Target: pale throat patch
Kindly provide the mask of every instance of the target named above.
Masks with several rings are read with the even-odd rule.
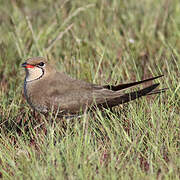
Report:
[[[26,69],[26,80],[25,78],[26,82],[28,82],[33,81],[39,79],[43,76],[44,73],[42,69],[37,67],[33,67],[35,68],[30,68]]]

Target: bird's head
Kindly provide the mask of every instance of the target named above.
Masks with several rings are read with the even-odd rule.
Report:
[[[49,65],[45,58],[41,57],[34,57],[32,58],[27,59],[25,63],[22,64],[22,67],[24,67],[26,72],[26,77],[25,81],[28,82],[29,82],[33,81],[38,80],[45,77],[49,74],[56,71],[55,70],[55,69]]]

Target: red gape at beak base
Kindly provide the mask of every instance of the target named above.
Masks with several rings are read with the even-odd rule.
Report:
[[[34,68],[36,66],[33,65],[27,64],[25,68]]]

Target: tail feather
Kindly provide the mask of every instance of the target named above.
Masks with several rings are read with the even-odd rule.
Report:
[[[165,91],[169,89],[167,88],[162,88],[164,89],[154,90],[147,94],[148,95],[150,95],[162,93],[167,92]]]
[[[105,88],[110,90],[117,91],[128,88],[133,86],[138,85],[142,83],[143,83],[154,80],[155,79],[159,78],[165,75],[160,75],[155,77],[154,77],[140,81],[128,83],[126,84],[122,84],[115,86],[111,85],[107,85],[103,86]]]
[[[131,93],[126,93],[118,97],[106,99],[108,100],[104,103],[98,105],[98,107],[110,108],[119,104],[127,103],[128,102],[134,100],[143,96],[150,95],[153,90],[158,86],[159,86],[159,83],[157,83],[137,91],[129,92]],[[157,90],[158,91],[153,91],[156,93],[160,92]]]

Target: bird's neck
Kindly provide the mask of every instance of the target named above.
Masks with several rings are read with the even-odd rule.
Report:
[[[40,68],[34,68],[26,70],[26,76],[25,81],[26,83],[38,80],[42,78],[44,74],[44,70]]]

